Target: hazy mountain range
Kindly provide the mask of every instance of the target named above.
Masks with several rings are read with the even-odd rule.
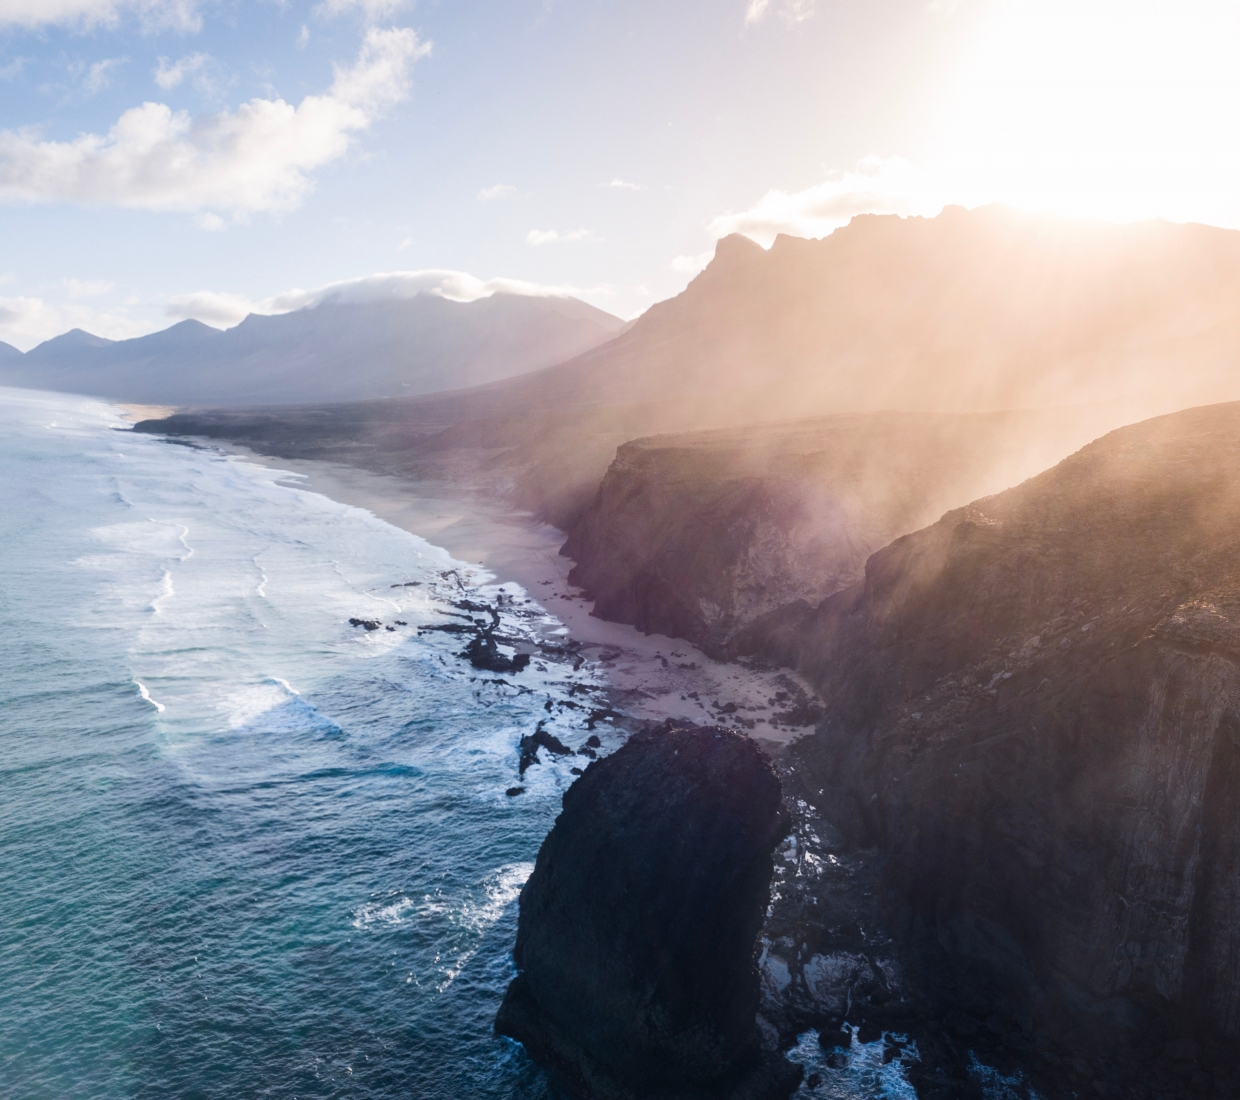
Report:
[[[1120,225],[1027,214],[998,206],[971,210],[951,206],[934,218],[865,215],[820,241],[779,236],[768,251],[737,235],[720,240],[714,259],[683,293],[648,310],[619,338],[556,367],[493,388],[491,400],[496,408],[562,408],[692,399],[694,426],[881,409],[959,411],[1125,401],[1138,416],[1240,395],[1240,232],[1159,221]]]
[[[425,293],[414,297],[360,303],[327,301],[311,308],[274,316],[253,314],[226,332],[190,319],[141,338],[113,342],[77,329],[47,341],[24,354],[0,344],[0,384],[83,393],[130,401],[179,405],[252,404],[353,400],[415,395],[487,383],[558,363],[612,338],[625,324],[617,318],[573,298],[499,294],[465,303]]]

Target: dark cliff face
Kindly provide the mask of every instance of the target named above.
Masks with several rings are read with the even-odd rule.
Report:
[[[797,665],[811,676],[827,702],[828,718],[795,752],[809,787],[840,827],[885,849],[889,898],[905,946],[945,1006],[1013,1027],[1024,1042],[1052,1057],[1057,1045],[1105,1041],[1093,1055],[1124,1062],[1098,1069],[1104,1085],[1140,1068],[1183,1028],[1200,1044],[1181,1059],[1179,1084],[1213,1088],[1201,1074],[1227,1060],[1224,1044],[1240,1032],[1240,482],[1240,404],[1191,410],[1118,430],[1020,487],[961,509],[872,556],[863,582],[821,603],[767,617],[738,643]]]
[[[533,874],[522,892],[515,960],[520,972],[509,989],[497,1019],[497,1030],[522,1042],[534,1058],[553,1069],[569,1089],[585,1097],[783,1097],[796,1088],[800,1070],[763,1048],[755,1020],[759,993],[755,946],[769,899],[773,850],[788,828],[779,779],[753,742],[730,731],[670,725],[636,736],[612,756],[592,764],[564,797],[564,809],[542,847]]]
[[[653,437],[621,446],[590,507],[574,522],[562,552],[577,562],[570,579],[592,593],[597,616],[684,638],[717,652],[759,616],[799,600],[814,604],[859,580],[869,555],[896,537],[936,520],[945,510],[1012,484],[1058,460],[1095,435],[1093,415],[1083,409],[951,415],[884,413],[829,417],[781,424]]]

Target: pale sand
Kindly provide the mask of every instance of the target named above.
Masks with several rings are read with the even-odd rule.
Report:
[[[808,727],[773,726],[769,716],[785,706],[769,702],[791,680],[812,696],[806,683],[786,670],[758,671],[739,664],[714,661],[688,642],[593,618],[581,591],[567,582],[571,561],[557,553],[566,536],[557,528],[536,522],[530,514],[508,510],[488,499],[467,497],[448,484],[403,479],[330,462],[269,458],[231,444],[223,449],[252,461],[296,475],[289,483],[369,512],[444,549],[460,561],[481,565],[501,582],[514,581],[569,629],[571,637],[586,647],[585,654],[604,671],[614,690],[617,708],[639,721],[658,721],[670,717],[732,725],[739,716],[755,723],[749,733],[758,739],[785,742],[810,731]],[[737,705],[737,716],[712,718],[717,706]]]
[[[122,419],[134,423],[148,419],[165,419],[178,411],[176,407],[171,406],[132,404],[118,404],[114,406],[121,411]]]

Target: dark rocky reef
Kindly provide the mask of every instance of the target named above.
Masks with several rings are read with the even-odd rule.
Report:
[[[519,972],[508,990],[495,1023],[498,1031],[517,1040],[573,1094],[598,1100],[646,1098],[765,1100],[790,1096],[802,1072],[765,1043],[755,1020],[760,996],[755,944],[769,900],[773,850],[790,827],[777,774],[753,742],[729,730],[669,724],[635,735],[617,753],[591,764],[564,796],[562,813],[541,848],[533,874],[522,891],[515,959]]]
[[[1202,1096],[1240,1094],[1236,1049],[1240,1022],[1240,404],[1192,409],[1116,431],[1016,489],[974,503],[871,556],[862,582],[814,606],[786,609],[754,624],[736,646],[793,664],[814,680],[829,710],[817,733],[795,745],[790,760],[810,801],[857,850],[872,848],[881,859],[890,925],[929,1010],[968,1045],[1017,1053],[1051,1095]]]
[[[861,579],[867,557],[896,537],[933,522],[948,509],[1007,487],[1043,469],[1094,437],[1093,418],[1078,410],[957,414],[871,413],[645,438],[621,446],[593,501],[570,528],[562,553],[576,561],[569,580],[590,592],[599,617],[690,640],[718,654],[738,632],[763,615],[800,599],[813,604]]]

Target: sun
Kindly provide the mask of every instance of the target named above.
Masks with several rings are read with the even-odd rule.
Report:
[[[1121,221],[1154,216],[1240,226],[1240,4],[1233,0],[992,0],[976,29],[974,42],[958,72],[942,121],[937,160],[957,193],[966,192],[976,201],[1004,201],[1026,207]]]

